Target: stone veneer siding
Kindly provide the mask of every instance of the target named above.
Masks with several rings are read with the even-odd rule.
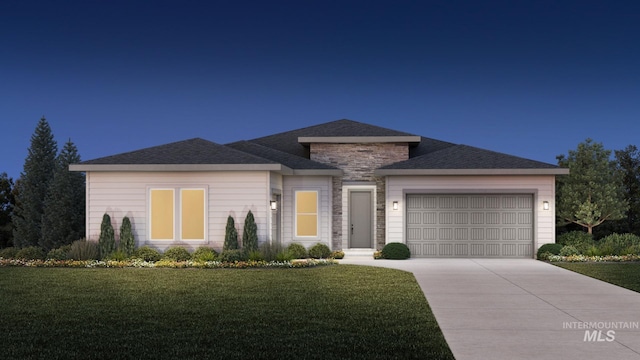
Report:
[[[310,147],[310,159],[315,161],[334,166],[343,170],[343,177],[333,177],[333,186],[332,245],[334,249],[341,249],[343,244],[342,223],[343,219],[342,208],[342,188],[344,183],[358,181],[376,183],[376,226],[375,233],[377,248],[382,248],[385,243],[385,177],[374,177],[374,170],[382,166],[409,159],[409,149],[407,143],[346,143],[342,144],[330,143],[312,143]]]

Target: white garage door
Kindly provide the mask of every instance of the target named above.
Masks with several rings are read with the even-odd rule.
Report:
[[[407,244],[410,248],[412,257],[521,257],[532,258],[533,240],[533,195],[527,194],[408,194],[406,201]]]

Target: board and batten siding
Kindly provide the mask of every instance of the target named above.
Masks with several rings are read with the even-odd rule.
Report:
[[[88,172],[86,189],[87,193],[87,239],[97,241],[99,237],[102,218],[106,212],[110,215],[117,239],[123,217],[128,216],[131,220],[137,247],[147,245],[163,250],[170,246],[178,245],[193,249],[199,246],[206,246],[221,250],[224,242],[226,222],[229,215],[233,216],[239,236],[241,238],[245,217],[250,209],[253,213],[257,224],[259,243],[266,241],[270,228],[268,209],[271,191],[269,172],[253,172]],[[148,225],[148,188],[171,188],[194,187],[203,187],[207,189],[207,221],[205,241],[150,241]]]
[[[308,249],[315,244],[319,242],[323,243],[331,248],[332,244],[331,237],[332,232],[331,225],[331,218],[332,210],[331,196],[332,178],[329,176],[283,176],[282,213],[283,236],[282,243],[286,246],[293,242],[299,243],[303,245]],[[294,233],[295,225],[295,191],[300,190],[318,191],[318,237],[296,237]]]
[[[406,224],[405,219],[406,209],[405,204],[406,194],[428,194],[432,193],[447,194],[466,194],[511,193],[532,194],[534,201],[534,245],[535,249],[546,243],[555,243],[555,176],[388,176],[386,183],[387,190],[386,235],[386,243],[395,242],[406,243]],[[543,210],[543,201],[548,201],[550,205],[549,210]],[[398,210],[393,210],[392,204],[396,200],[399,205]]]

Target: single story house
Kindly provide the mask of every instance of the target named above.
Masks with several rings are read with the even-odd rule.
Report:
[[[259,242],[298,243],[308,247],[320,242],[349,253],[381,249],[387,242],[407,243],[413,257],[534,257],[537,247],[555,241],[555,177],[569,171],[550,164],[468,146],[446,142],[350,120],[339,120],[258,138],[223,145],[197,138],[72,164],[69,170],[86,172],[86,239],[98,239],[103,213],[111,216],[116,233],[124,215],[131,219],[137,246],[148,245],[162,250],[177,245],[192,248],[207,246],[222,250],[227,216],[233,216],[240,235],[248,211],[253,212],[258,228]]]

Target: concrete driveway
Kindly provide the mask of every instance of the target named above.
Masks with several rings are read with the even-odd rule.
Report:
[[[519,259],[412,259],[400,261],[353,258],[341,260],[341,264],[355,264],[394,268],[412,272],[420,285],[454,355],[459,360],[474,359],[640,359],[640,293],[628,290],[535,260]]]

